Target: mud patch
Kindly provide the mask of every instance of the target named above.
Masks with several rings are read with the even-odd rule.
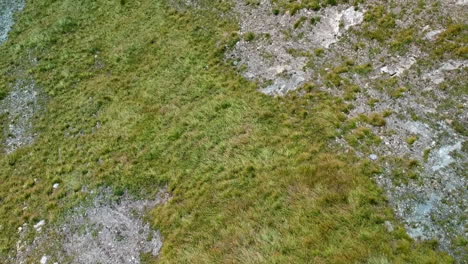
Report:
[[[148,254],[155,257],[159,255],[164,241],[159,231],[154,230],[141,219],[147,210],[166,202],[171,198],[166,190],[161,191],[154,200],[137,200],[126,194],[121,197],[116,198],[110,190],[105,190],[89,204],[73,209],[59,226],[48,226],[44,223],[42,227],[43,231],[35,232],[39,235],[29,244],[26,239],[31,230],[26,226],[20,227],[21,239],[18,243],[16,257],[10,260],[14,263],[28,263],[32,261],[36,263],[40,260],[46,260],[46,263],[111,264],[119,263],[126,264],[141,264],[141,254]]]

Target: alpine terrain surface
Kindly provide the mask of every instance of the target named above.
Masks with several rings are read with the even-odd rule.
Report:
[[[352,263],[375,264],[406,263],[468,263],[468,0],[225,0],[0,0],[0,264],[28,264],[273,263]]]

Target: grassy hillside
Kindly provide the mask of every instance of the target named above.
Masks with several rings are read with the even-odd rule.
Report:
[[[0,154],[0,251],[3,256],[13,252],[18,236],[17,228],[24,223],[35,224],[40,218],[57,223],[64,212],[89,195],[81,190],[111,186],[118,195],[128,190],[138,197],[150,197],[167,184],[174,198],[169,203],[152,211],[147,217],[153,227],[161,230],[165,238],[162,254],[158,259],[146,258],[147,263],[451,263],[451,258],[435,249],[436,243],[416,243],[409,238],[401,225],[393,232],[386,231],[384,221],[394,221],[391,210],[371,177],[380,170],[370,161],[344,152],[333,144],[334,138],[351,132],[358,121],[346,119],[347,106],[343,101],[312,89],[304,96],[291,95],[284,98],[274,98],[258,93],[256,84],[247,81],[223,60],[223,51],[237,40],[237,23],[229,16],[221,16],[231,8],[227,1],[208,1],[204,9],[176,9],[174,4],[163,1],[87,0],[77,1],[30,0],[8,42],[0,48],[0,97],[14,79],[28,74],[33,76],[44,93],[47,103],[35,121],[39,137],[35,144],[21,149],[10,155]],[[372,144],[372,134],[364,133],[355,137],[362,144]],[[61,188],[53,190],[53,183],[60,183]]]

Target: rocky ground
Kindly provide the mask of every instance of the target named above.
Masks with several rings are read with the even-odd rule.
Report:
[[[141,256],[148,255],[155,256],[159,254],[163,241],[162,235],[153,229],[141,219],[146,211],[166,202],[171,198],[167,190],[162,190],[154,200],[136,200],[127,194],[120,196],[115,196],[110,189],[106,189],[94,194],[95,198],[74,209],[66,215],[59,225],[49,226],[45,220],[40,220],[33,226],[24,225],[18,229],[21,238],[17,243],[17,253],[8,260],[12,263],[34,263],[38,261],[42,264],[51,263],[77,263],[84,264],[99,263],[103,264],[126,263],[141,264]]]
[[[34,141],[35,135],[33,127],[33,120],[40,109],[42,99],[38,88],[34,80],[30,78],[24,70],[19,70],[14,73],[16,79],[9,86],[10,93],[0,101],[0,122],[2,129],[0,131],[0,140],[4,141],[3,148],[6,153],[10,153],[22,146],[30,144]],[[14,16],[16,12],[20,11],[24,8],[25,2],[13,0],[0,0],[0,45],[7,40],[8,34],[14,24]],[[35,63],[34,59],[31,59],[31,63]]]
[[[258,82],[263,93],[274,96],[304,95],[314,91],[325,91],[343,98],[350,106],[347,115],[351,124],[344,135],[336,139],[336,144],[378,164],[383,168],[376,180],[384,190],[397,215],[405,225],[409,235],[416,239],[439,241],[440,248],[449,252],[462,263],[468,258],[466,248],[467,235],[468,195],[467,189],[468,137],[467,56],[460,47],[462,55],[438,50],[445,45],[456,45],[466,37],[466,17],[468,2],[463,0],[425,1],[411,3],[401,0],[390,3],[378,0],[328,6],[319,10],[299,9],[292,13],[280,8],[270,0],[255,1],[236,1],[232,14],[240,23],[239,42],[226,53],[226,60],[248,79]],[[14,263],[27,263],[34,261],[41,263],[139,263],[145,254],[157,256],[162,246],[162,236],[142,220],[145,211],[169,200],[169,194],[164,190],[152,201],[136,200],[126,194],[117,198],[107,191],[73,210],[55,227],[40,219],[34,226],[20,226],[16,255],[8,260]],[[9,95],[0,102],[0,119],[4,124],[3,139],[6,153],[10,153],[22,146],[33,143],[35,136],[33,122],[43,105],[40,89],[25,73],[11,84]],[[0,0],[0,44],[6,40],[13,23],[13,14],[23,8],[24,2]],[[177,8],[201,8],[197,1],[177,1]],[[393,233],[393,223],[387,222],[387,230]],[[50,245],[49,240],[60,241]]]
[[[18,11],[22,10],[24,7],[24,1],[18,0],[0,0],[0,44],[1,44],[7,40],[8,34],[12,27],[14,23],[14,14]]]
[[[41,107],[41,102],[43,98],[41,98],[40,91],[37,87],[34,81],[28,78],[19,78],[13,86],[8,96],[0,102],[0,116],[2,115],[6,116],[4,123],[4,146],[6,154],[14,151],[18,148],[33,143],[35,137],[36,137],[33,126],[33,121]]]
[[[341,97],[350,104],[349,118],[356,118],[354,135],[337,139],[337,143],[381,164],[384,170],[376,180],[386,191],[387,195],[397,214],[405,224],[409,235],[416,239],[437,240],[442,248],[462,260],[467,259],[465,242],[468,237],[466,232],[468,199],[466,166],[468,161],[467,150],[468,103],[467,98],[467,61],[459,57],[433,58],[434,43],[441,42],[441,36],[457,23],[466,25],[467,1],[426,1],[424,8],[400,0],[389,6],[380,1],[369,1],[365,4],[331,6],[317,11],[302,9],[294,13],[282,12],[269,0],[262,0],[257,5],[238,0],[235,8],[240,22],[240,40],[227,55],[228,60],[247,78],[259,82],[262,88],[261,92],[275,96],[284,96],[297,90],[300,95],[314,89],[326,91]],[[383,35],[402,35],[407,30],[410,34],[404,42],[390,39],[380,42],[366,36],[366,30],[375,26],[373,16],[388,12],[396,25],[385,25]],[[366,134],[373,135],[375,142],[369,147],[355,138],[356,134]]]

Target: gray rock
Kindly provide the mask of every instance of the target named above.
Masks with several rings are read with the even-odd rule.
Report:
[[[389,221],[385,221],[384,224],[388,232],[392,232],[394,231],[394,227],[392,223]]]
[[[427,40],[434,41],[440,33],[441,33],[445,30],[435,30],[431,31],[427,33],[426,32],[425,39]]]
[[[439,84],[445,81],[445,76],[446,72],[453,71],[459,69],[461,69],[468,66],[468,61],[459,61],[449,60],[449,61],[442,63],[439,68],[424,75],[423,78],[426,79],[430,80],[431,82],[435,84]]]
[[[414,57],[410,56],[408,57],[402,58],[398,57],[397,59],[398,61],[394,64],[389,65],[382,67],[380,71],[383,73],[386,73],[392,76],[398,76],[405,72],[407,70],[414,64],[416,63],[416,59]]]
[[[453,151],[460,150],[461,150],[462,144],[461,142],[457,142],[456,144],[452,145],[445,146],[436,151],[434,155],[431,158],[432,164],[433,162],[432,169],[433,171],[437,171],[446,167],[455,162],[455,159],[450,155]]]
[[[36,237],[32,243],[27,243],[27,229],[21,232],[16,255],[9,263],[27,263],[24,261],[41,253],[43,254],[41,261],[56,260],[61,263],[91,264],[89,263],[113,264],[117,263],[136,264],[141,264],[140,254],[144,253],[157,256],[162,248],[163,240],[161,233],[151,228],[149,224],[144,222],[142,218],[146,211],[159,204],[167,202],[170,196],[166,189],[162,190],[154,200],[136,200],[125,194],[116,201],[110,189],[100,190],[99,195],[92,200],[90,204],[84,204],[76,208],[65,217],[61,225],[44,228],[45,223],[44,219],[33,227],[43,229],[40,235]]]

